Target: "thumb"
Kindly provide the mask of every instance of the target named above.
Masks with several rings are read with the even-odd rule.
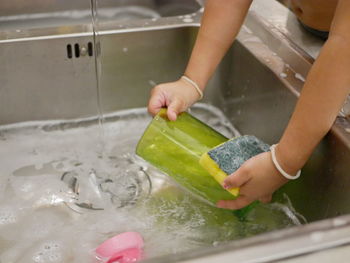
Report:
[[[240,187],[251,179],[250,173],[242,166],[238,169],[238,170],[229,176],[225,178],[223,185],[224,188],[227,189],[236,188]]]
[[[167,113],[169,120],[174,121],[177,119],[177,115],[182,111],[183,103],[179,99],[175,98],[170,104],[168,107]]]
[[[235,210],[240,209],[248,205],[254,201],[245,196],[240,196],[234,200],[221,200],[217,203],[217,207],[222,208]]]
[[[155,93],[153,94],[152,94],[148,103],[148,112],[152,114],[153,116],[157,114],[160,110],[162,107],[166,106],[166,100],[163,94],[161,93]]]
[[[271,195],[267,195],[265,196],[264,196],[260,198],[259,197],[259,201],[261,201],[263,203],[267,203],[271,202],[272,196]]]

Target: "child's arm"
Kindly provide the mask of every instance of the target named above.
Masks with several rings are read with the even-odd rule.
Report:
[[[350,90],[350,0],[339,0],[332,26],[329,38],[322,49],[320,54],[309,73],[292,117],[276,149],[276,153],[277,161],[287,173],[294,175],[305,163],[318,143],[330,129]],[[227,187],[241,187],[240,193],[243,195],[234,201],[220,201],[218,205],[227,208],[238,209],[245,206],[254,200],[269,201],[273,192],[279,187],[287,181],[277,172],[272,163],[270,153],[264,153],[249,160],[235,173],[227,178],[225,182]]]
[[[340,0],[338,4],[334,19],[332,25],[329,38],[322,49],[320,54],[309,73],[296,108],[287,128],[276,150],[276,155],[279,156],[281,164],[287,170],[294,171],[303,166],[315,147],[321,139],[330,129],[350,90],[350,1],[344,0]]]
[[[207,0],[200,30],[186,70],[185,75],[197,83],[202,91],[203,90],[212,74],[226,52],[234,40],[243,22],[252,0]],[[148,107],[150,113],[155,114],[163,107],[168,106],[168,116],[170,120],[175,120],[178,113],[182,112],[196,102],[199,96],[193,85],[181,79],[177,81],[158,85],[152,91]]]

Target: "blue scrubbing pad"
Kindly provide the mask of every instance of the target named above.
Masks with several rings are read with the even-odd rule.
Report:
[[[224,171],[228,175],[234,172],[247,160],[263,152],[269,151],[270,146],[260,140],[254,136],[247,135],[232,139],[214,148],[208,152],[208,155],[219,165],[220,169]]]

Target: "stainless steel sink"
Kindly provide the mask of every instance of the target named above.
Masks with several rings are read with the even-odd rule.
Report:
[[[53,0],[45,4],[35,0],[30,1],[12,2],[5,1],[0,4],[0,30],[10,30],[8,29],[18,30],[38,28],[47,28],[52,27],[77,25],[91,22],[91,9],[89,0],[67,1],[63,1]],[[127,0],[117,0],[113,1],[109,0],[100,0],[96,2],[99,10],[99,21],[111,21],[116,22],[145,19],[156,19],[162,17],[167,17],[190,14],[199,10],[200,4],[195,0],[182,0],[178,1],[168,0]]]
[[[100,22],[97,41],[101,44],[101,89],[97,93],[96,82],[95,50],[91,25],[82,20],[69,26],[54,24],[48,28],[33,26],[19,29],[10,26],[0,31],[0,73],[0,125],[8,125],[31,121],[66,120],[67,126],[57,126],[63,128],[72,125],[77,118],[88,119],[97,114],[98,96],[103,113],[107,115],[116,111],[144,107],[147,103],[150,90],[155,84],[177,79],[183,72],[190,54],[198,29],[201,12],[197,3],[170,1],[141,1],[163,15],[156,18],[126,21],[108,20]],[[203,102],[218,107],[242,134],[253,134],[271,144],[279,139],[288,121],[303,83],[302,76],[306,75],[314,60],[299,49],[293,42],[254,12],[250,12],[238,39],[228,52],[209,84]],[[198,263],[204,258],[217,260],[229,250],[241,262],[266,262],[311,252],[328,247],[343,245],[350,241],[345,234],[349,232],[350,218],[349,194],[350,180],[348,175],[350,151],[349,123],[345,117],[339,116],[332,129],[316,150],[303,170],[301,179],[289,183],[275,194],[274,201],[280,201],[287,195],[295,210],[306,218],[308,224],[232,242],[222,246],[197,250],[150,260],[156,262],[168,262],[191,259]],[[181,11],[168,12],[166,8],[183,3]],[[293,248],[281,253],[289,244]],[[32,12],[54,12],[46,9]],[[75,8],[88,8],[82,3]],[[5,12],[6,16],[19,14]]]

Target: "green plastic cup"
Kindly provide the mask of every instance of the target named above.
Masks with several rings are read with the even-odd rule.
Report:
[[[136,153],[145,160],[173,178],[179,184],[189,190],[194,194],[206,200],[215,205],[220,200],[231,200],[236,198],[228,192],[199,164],[199,160],[202,155],[216,146],[228,140],[227,138],[213,129],[189,114],[184,112],[179,115],[176,121],[171,121],[167,118],[166,109],[162,109],[154,118],[147,128],[137,146]]]

